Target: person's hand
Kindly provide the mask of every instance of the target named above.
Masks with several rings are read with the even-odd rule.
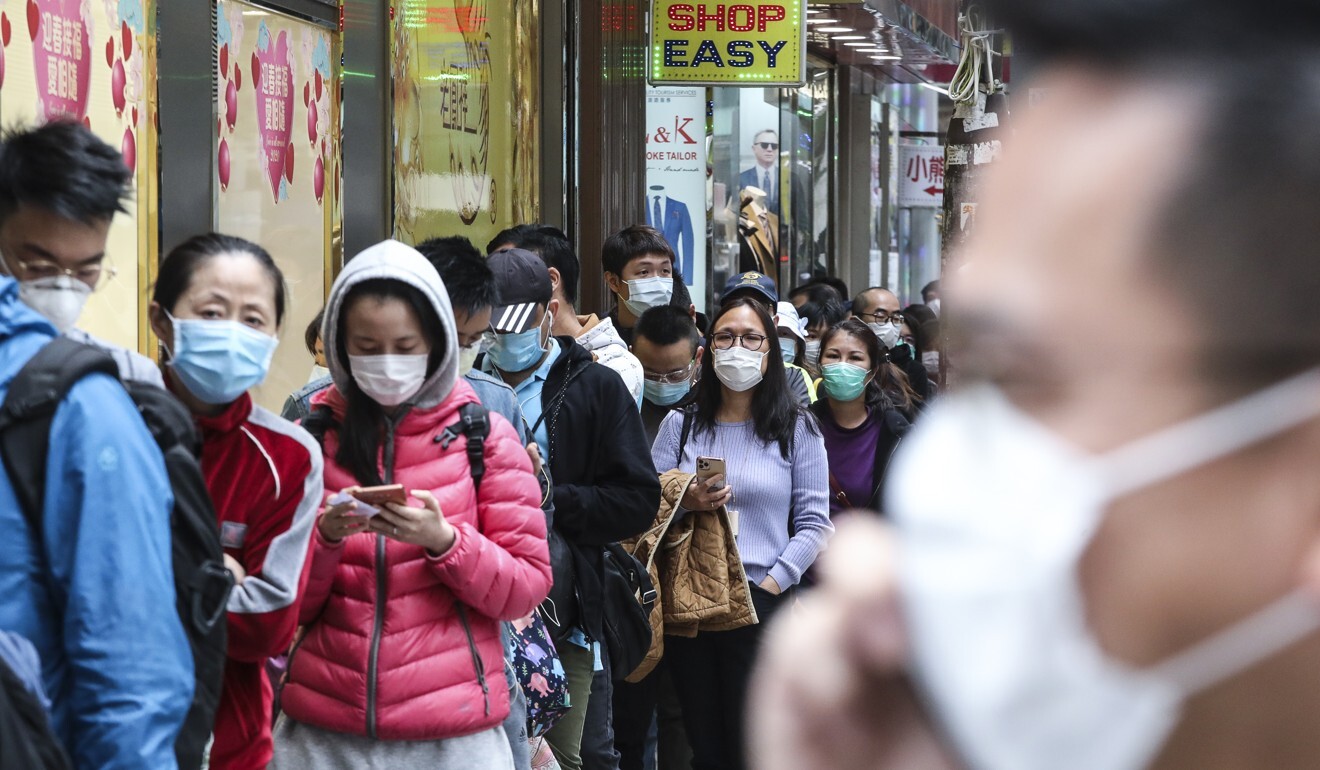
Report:
[[[385,505],[377,516],[372,519],[369,526],[371,530],[397,541],[421,546],[433,554],[440,555],[448,551],[456,539],[456,531],[443,515],[438,502],[430,492],[425,490],[416,490],[411,493],[413,497],[422,502],[424,508],[417,508],[391,503]]]
[[[724,483],[725,477],[721,474],[706,480],[695,477],[685,493],[680,503],[683,508],[692,511],[713,511],[726,504],[732,499],[732,487],[727,485],[722,489],[712,489]]]
[[[328,542],[337,543],[347,537],[367,530],[368,519],[355,513],[357,503],[354,499],[335,505],[329,505],[323,509],[318,519],[318,529],[322,537]],[[354,487],[344,491],[350,494],[361,487]]]
[[[776,596],[780,595],[782,593],[782,589],[778,582],[771,576],[767,575],[765,579],[758,584],[760,588]]]
[[[831,547],[821,560],[819,586],[791,612],[780,614],[770,625],[752,686],[750,702],[760,704],[757,719],[750,721],[750,765],[762,770],[858,767],[912,770],[952,770],[959,766],[940,742],[903,671],[908,655],[896,588],[893,535],[886,524],[860,517],[840,522]]]
[[[246,578],[246,572],[240,563],[226,552],[223,557],[225,567],[230,571],[233,576],[235,585],[241,584]]]
[[[534,475],[540,476],[543,468],[543,460],[540,453],[539,445],[534,441],[527,445],[526,449],[532,464]]]

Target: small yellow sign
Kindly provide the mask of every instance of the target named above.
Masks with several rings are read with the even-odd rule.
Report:
[[[807,0],[781,0],[777,2],[711,3],[678,2],[674,0],[652,0],[649,72],[649,82],[654,85],[674,84],[736,86],[796,86],[805,82],[805,26],[802,13]]]

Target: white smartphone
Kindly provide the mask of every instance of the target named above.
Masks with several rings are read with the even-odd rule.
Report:
[[[718,491],[724,488],[727,481],[726,464],[723,458],[701,456],[696,459],[696,476],[703,481],[710,479],[716,476],[725,476],[725,481],[716,487],[712,487],[712,491]]]

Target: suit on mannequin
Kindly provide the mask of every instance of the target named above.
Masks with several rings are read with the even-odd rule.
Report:
[[[694,227],[688,207],[683,203],[664,194],[664,185],[652,185],[648,194],[645,207],[647,224],[660,231],[675,253],[675,271],[681,275],[685,284],[692,285],[694,280],[693,274],[694,248]]]

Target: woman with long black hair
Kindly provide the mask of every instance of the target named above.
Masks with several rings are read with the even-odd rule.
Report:
[[[848,320],[830,329],[821,339],[821,399],[810,408],[820,422],[829,461],[832,512],[840,512],[857,507],[880,510],[886,472],[890,459],[909,424],[882,388],[884,368],[888,367],[877,336],[859,320]]]
[[[307,629],[290,660],[281,720],[275,729],[274,768],[420,767],[461,770],[505,770],[513,766],[509,745],[500,727],[509,711],[499,621],[525,617],[547,596],[551,575],[540,489],[517,433],[501,415],[487,411],[488,434],[476,459],[460,434],[479,398],[460,376],[456,323],[447,290],[435,270],[415,249],[387,240],[350,260],[332,287],[322,334],[334,385],[313,398],[313,413],[304,424],[323,437],[327,506],[319,516],[312,549],[313,562],[299,617]],[[402,485],[392,500],[368,499],[362,487]]]
[[[833,531],[828,514],[828,470],[824,442],[813,417],[797,404],[788,389],[775,323],[761,304],[749,299],[736,299],[721,308],[713,320],[702,365],[702,385],[692,408],[665,418],[652,450],[656,467],[694,472],[698,456],[723,459],[728,474],[694,482],[682,498],[679,516],[705,516],[725,505],[730,515],[759,623],[729,631],[699,632],[695,638],[667,637],[666,649],[694,755],[693,768],[743,768],[744,696],[765,623],[782,607]]]

